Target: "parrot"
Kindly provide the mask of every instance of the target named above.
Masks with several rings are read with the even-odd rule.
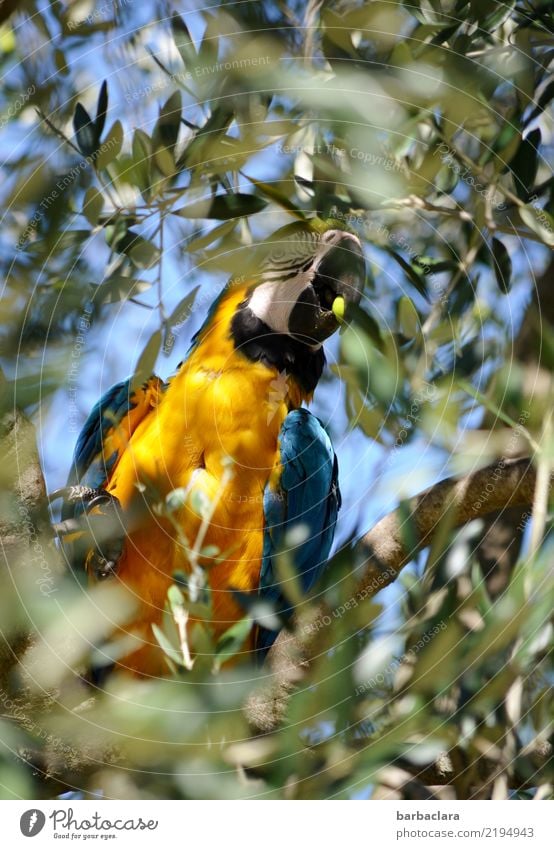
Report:
[[[71,567],[83,569],[88,581],[117,580],[130,590],[138,606],[135,618],[123,631],[133,634],[137,643],[118,663],[139,676],[158,676],[168,672],[152,628],[161,624],[168,591],[177,573],[192,584],[204,572],[209,590],[211,632],[217,641],[261,602],[272,613],[257,620],[240,651],[262,661],[281,627],[295,612],[278,560],[286,552],[302,595],[307,598],[327,566],[341,501],[336,454],[322,422],[307,409],[325,366],[324,342],[346,321],[361,301],[367,271],[360,238],[342,222],[317,218],[285,225],[252,249],[243,274],[233,275],[211,307],[185,358],[167,382],[153,375],[138,386],[132,376],[109,389],[92,409],[78,437],[67,484],[61,522],[62,546],[71,552]],[[84,521],[105,520],[104,532],[78,535]]]

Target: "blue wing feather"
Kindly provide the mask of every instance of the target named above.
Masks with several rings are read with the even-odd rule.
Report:
[[[133,389],[133,378],[129,378],[112,386],[95,405],[88,416],[78,437],[67,483],[68,487],[77,484],[96,489],[102,488],[109,479],[116,463],[125,445],[125,438],[112,439],[118,427],[123,425],[123,432],[129,438],[138,424],[157,402],[166,385],[153,374],[139,389]],[[62,518],[68,518],[80,509],[77,502],[66,502],[62,509]]]
[[[264,496],[265,532],[259,594],[261,598],[272,602],[277,612],[286,619],[291,613],[291,604],[282,593],[275,570],[275,559],[287,544],[286,537],[295,528],[303,527],[302,541],[290,550],[303,592],[308,594],[324,571],[333,541],[337,515],[340,505],[340,493],[338,485],[338,465],[330,440],[320,421],[304,408],[289,413],[282,426],[279,443],[282,472],[277,489],[267,484]],[[257,637],[257,647],[263,655],[273,642],[278,632],[259,627]]]
[[[101,486],[109,475],[111,465],[116,457],[104,458],[103,453],[103,443],[108,431],[131,410],[131,377],[126,380],[118,383],[111,387],[94,406],[88,416],[78,437],[74,453],[72,465],[68,479],[68,486],[79,482],[94,488]]]

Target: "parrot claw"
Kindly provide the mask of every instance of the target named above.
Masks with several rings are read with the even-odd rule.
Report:
[[[84,563],[86,571],[99,582],[116,574],[123,551],[126,534],[121,505],[118,498],[103,489],[84,486],[72,486],[51,494],[50,501],[62,497],[69,503],[80,504],[76,515],[54,525],[54,531],[62,540],[66,537],[75,535],[82,540],[76,543],[76,563]]]
[[[88,555],[86,564],[88,572],[98,581],[102,581],[116,574],[118,569],[119,561],[123,552],[125,536],[120,502],[117,498],[105,490],[97,489],[85,504],[85,512],[95,547]]]
[[[87,569],[97,581],[102,581],[117,574],[118,563],[118,559],[108,559],[100,552],[96,550],[91,553],[87,561]]]

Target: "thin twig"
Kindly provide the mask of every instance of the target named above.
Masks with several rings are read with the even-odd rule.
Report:
[[[189,613],[183,604],[173,608],[173,617],[177,627],[181,651],[183,658],[183,666],[189,671],[194,667],[194,661],[191,655],[188,639],[187,626],[189,618]]]

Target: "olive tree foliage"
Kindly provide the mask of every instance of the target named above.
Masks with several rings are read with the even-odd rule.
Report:
[[[0,787],[7,797],[51,797],[70,790],[116,798],[353,798],[468,798],[543,797],[551,793],[548,655],[552,590],[552,374],[554,335],[551,250],[554,245],[554,181],[551,174],[554,23],[551,2],[452,0],[220,3],[211,5],[118,2],[24,3],[2,9],[2,235],[1,390],[4,463],[0,472],[3,513],[1,733]],[[114,671],[101,690],[82,681],[87,667],[125,655],[134,602],[116,582],[88,588],[63,567],[48,521],[32,423],[40,427],[41,448],[56,440],[61,468],[68,468],[79,371],[100,355],[107,360],[138,315],[147,327],[132,367],[139,381],[174,354],[183,322],[207,311],[207,285],[241,272],[253,246],[283,223],[318,216],[338,219],[360,234],[371,270],[361,308],[341,337],[331,379],[343,387],[346,421],[381,446],[383,471],[391,459],[432,446],[446,457],[445,474],[482,475],[456,522],[446,488],[422,526],[416,504],[399,491],[394,525],[381,526],[381,541],[395,539],[409,554],[388,577],[384,566],[360,589],[359,579],[379,540],[340,550],[303,614],[311,639],[310,664],[293,662],[279,722],[260,722],[243,706],[271,702],[272,667],[256,668],[246,659],[230,665],[257,615],[256,608],[216,644],[206,625],[191,634],[196,660],[191,664],[181,622],[187,613],[209,609],[209,592],[195,593],[179,576],[168,597],[166,622],[155,634],[169,662],[166,680],[138,680]],[[514,457],[525,457],[533,479],[504,547],[516,555],[501,591],[493,592],[477,546],[484,516],[511,503]],[[50,403],[67,397],[67,419],[47,417]],[[392,615],[382,588],[394,578],[399,588]],[[370,500],[374,481],[359,479],[360,497]]]

